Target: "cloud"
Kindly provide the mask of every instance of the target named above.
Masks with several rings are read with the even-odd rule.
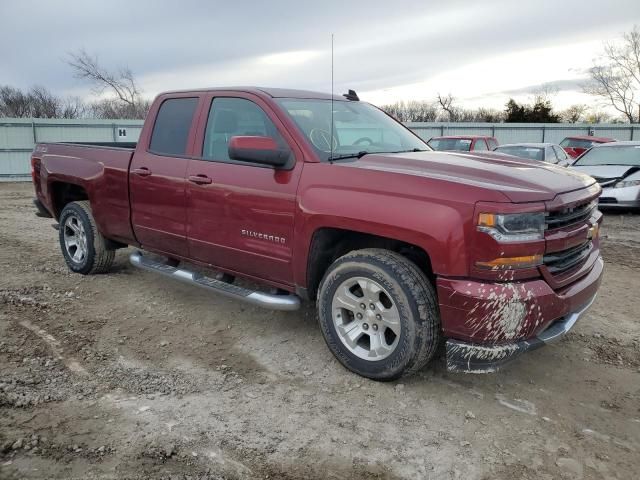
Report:
[[[610,0],[605,8],[594,0],[530,0],[440,1],[409,0],[325,1],[313,4],[290,0],[274,0],[269,2],[181,0],[179,4],[166,0],[112,0],[108,2],[23,0],[0,4],[0,17],[13,20],[3,24],[0,35],[3,50],[0,60],[0,83],[24,87],[39,83],[58,93],[87,94],[87,84],[74,78],[64,59],[68,52],[84,48],[108,67],[128,66],[133,70],[147,95],[176,88],[255,84],[328,91],[331,87],[330,34],[335,33],[334,79],[336,92],[353,88],[381,101],[403,91],[407,95],[431,95],[434,89],[449,87],[457,97],[466,98],[526,89],[533,85],[573,79],[590,64],[602,41],[631,28],[631,19],[640,17],[638,0]],[[520,73],[511,71],[517,63]]]

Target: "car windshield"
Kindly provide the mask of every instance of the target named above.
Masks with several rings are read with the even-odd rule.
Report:
[[[630,146],[618,146],[595,148],[588,151],[580,157],[573,165],[578,166],[614,165],[635,166],[640,166],[640,145],[632,145]]]
[[[314,147],[321,160],[361,156],[367,153],[382,153],[431,150],[427,144],[409,130],[372,105],[364,102],[348,101],[334,101],[332,114],[332,101],[321,99],[302,99],[282,98],[277,100]],[[333,120],[333,130],[331,126]]]
[[[536,147],[520,146],[500,146],[494,151],[498,152],[523,158],[526,158],[534,160],[540,160],[540,161],[544,159],[544,149]]]
[[[599,143],[591,140],[570,138],[566,138],[559,144],[563,147],[570,148],[581,148],[588,149]]]
[[[428,145],[435,150],[440,151],[470,151],[472,141],[469,139],[445,138],[434,138],[428,141]]]

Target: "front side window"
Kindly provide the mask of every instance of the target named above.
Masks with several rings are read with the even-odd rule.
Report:
[[[344,156],[355,156],[361,153],[384,153],[429,150],[429,147],[409,130],[372,105],[363,102],[335,101],[320,99],[279,98],[278,102],[308,140],[322,161]]]
[[[549,163],[557,164],[558,160],[558,159],[552,147],[548,147],[547,146],[544,160]]]
[[[289,148],[273,123],[262,109],[252,101],[241,98],[222,97],[213,99],[207,122],[202,157],[211,160],[229,160],[228,148],[229,140],[235,136],[255,136],[270,137],[274,139],[280,148]]]
[[[189,133],[198,101],[198,98],[175,98],[165,100],[161,105],[156,117],[149,148],[152,152],[167,155],[185,155],[187,150],[187,144]]]

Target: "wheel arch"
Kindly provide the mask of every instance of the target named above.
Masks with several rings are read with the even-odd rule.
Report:
[[[80,184],[66,181],[57,180],[49,183],[49,189],[51,201],[51,204],[55,218],[59,219],[63,209],[69,203],[76,201],[90,200],[88,193],[84,186]]]
[[[433,269],[431,257],[425,249],[415,244],[394,238],[371,233],[334,227],[320,227],[313,232],[306,262],[306,290],[303,295],[310,299],[315,299],[321,281],[329,267],[335,260],[352,251],[368,248],[381,248],[399,253],[416,264],[432,283],[435,284],[435,275]]]

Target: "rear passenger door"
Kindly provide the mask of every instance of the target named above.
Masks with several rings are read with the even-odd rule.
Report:
[[[149,114],[150,119],[156,118],[151,129],[150,125],[142,135],[131,164],[129,173],[131,212],[131,220],[136,238],[143,247],[164,253],[187,256],[185,176],[195,133],[195,116],[199,99],[195,96],[185,96],[176,98],[166,98],[160,101]]]
[[[276,115],[262,99],[249,94],[219,92],[207,99],[200,114],[201,121],[196,139],[196,157],[188,162],[187,178],[188,244],[191,258],[231,272],[238,272],[279,285],[293,285],[292,254],[297,187],[303,164],[301,152]],[[229,140],[234,136],[271,136],[281,148],[288,148],[296,161],[287,169],[231,160],[228,154]]]

